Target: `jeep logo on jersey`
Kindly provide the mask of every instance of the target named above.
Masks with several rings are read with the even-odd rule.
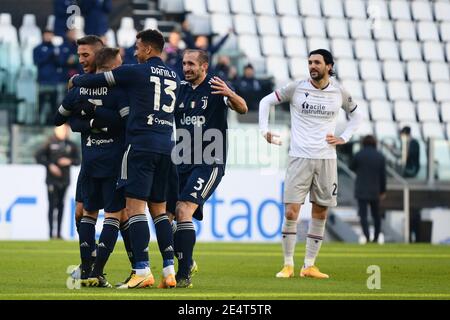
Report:
[[[183,118],[180,120],[181,124],[186,125],[194,125],[198,127],[200,127],[204,124],[206,120],[204,116],[186,116],[185,112],[183,115]]]
[[[112,138],[108,139],[94,139],[89,135],[87,139],[87,141],[86,146],[91,147],[92,145],[97,146],[99,146],[103,144],[109,144],[114,142],[114,140]]]

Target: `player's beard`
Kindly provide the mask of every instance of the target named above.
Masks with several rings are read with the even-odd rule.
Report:
[[[325,74],[324,72],[321,72],[317,70],[316,71],[310,72],[311,79],[315,80],[313,81],[318,81],[322,80]],[[312,73],[315,72],[318,74],[315,76],[313,76]]]

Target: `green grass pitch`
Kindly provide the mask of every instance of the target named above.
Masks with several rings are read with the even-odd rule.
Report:
[[[279,271],[282,265],[281,244],[209,243],[196,243],[195,258],[200,269],[193,279],[194,288],[163,290],[156,288],[160,275],[162,263],[157,244],[152,242],[150,246],[152,270],[155,276],[156,283],[154,288],[121,291],[114,289],[95,288],[67,289],[66,284],[67,274],[65,273],[68,266],[79,263],[78,243],[69,241],[25,242],[0,241],[0,300],[9,299],[174,299],[182,300],[203,299],[247,300],[292,299],[450,299],[450,247],[421,244],[404,245],[388,244],[382,246],[371,244],[365,246],[336,243],[324,243],[317,264],[322,271],[330,275],[330,279],[325,280],[305,279],[298,276],[299,270],[304,254],[304,243],[298,243],[296,255],[296,277],[289,279],[277,279],[274,274]],[[118,243],[105,269],[109,281],[114,284],[124,279],[129,274],[129,265],[122,242]],[[367,268],[372,265],[379,266],[381,273],[381,289],[368,289],[367,281],[371,274],[367,273]]]

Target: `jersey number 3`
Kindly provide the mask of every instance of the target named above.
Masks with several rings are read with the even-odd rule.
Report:
[[[175,91],[177,87],[177,83],[175,81],[167,79],[164,79],[164,83],[165,87],[164,90],[165,94],[169,95],[171,99],[171,101],[170,105],[164,105],[162,106],[162,110],[168,113],[169,113],[173,112],[176,99]],[[155,84],[154,101],[154,108],[155,112],[160,110],[161,96],[161,82],[160,78],[155,76],[151,76],[149,80]]]

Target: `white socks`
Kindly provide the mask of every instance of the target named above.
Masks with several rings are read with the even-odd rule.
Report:
[[[151,272],[151,271],[149,267],[144,268],[146,269],[135,269],[136,271],[136,275],[139,276],[146,276],[150,274]]]
[[[174,267],[174,265],[170,265],[168,266],[163,268],[163,277],[166,277],[170,275],[171,274],[175,275],[176,273]]]
[[[306,268],[314,265],[315,261],[320,249],[322,243],[325,227],[326,219],[322,220],[312,218],[309,225],[308,232],[306,240],[306,250],[304,264]]]
[[[297,225],[297,221],[293,220],[287,220],[285,217],[282,230],[282,245],[284,257],[284,265],[294,266],[294,254],[296,242]]]

